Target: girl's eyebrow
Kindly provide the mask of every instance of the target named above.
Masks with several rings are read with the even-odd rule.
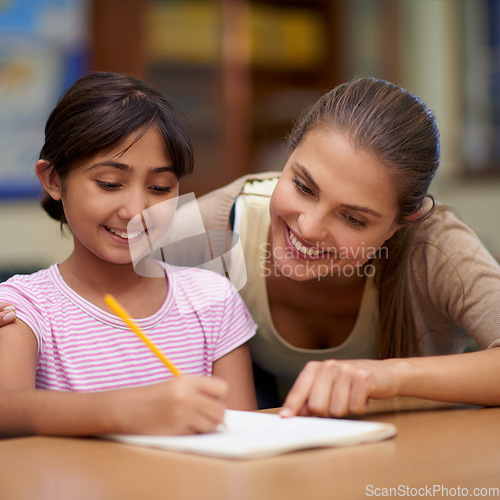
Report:
[[[377,218],[381,218],[383,216],[374,210],[367,207],[359,206],[357,205],[343,204],[344,207],[363,213],[369,214]],[[305,166],[297,163],[297,167],[308,181],[318,193],[321,191],[319,187],[313,179],[310,173]]]
[[[89,166],[87,170],[91,170],[95,168],[104,167],[111,167],[119,169],[117,170],[127,171],[134,170],[130,165],[115,161],[111,160],[105,160],[100,162],[95,163]],[[148,169],[151,173],[174,172],[173,166],[167,165],[168,166],[152,167]]]

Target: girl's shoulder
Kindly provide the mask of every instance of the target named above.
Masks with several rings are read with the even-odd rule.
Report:
[[[225,296],[235,294],[235,287],[232,281],[225,275],[223,262],[220,258],[219,266],[216,258],[210,263],[211,269],[206,269],[202,267],[190,266],[178,266],[167,264],[163,262],[158,262],[165,270],[170,283],[173,285],[175,294],[181,292],[187,296],[202,296],[221,295]]]
[[[53,288],[53,275],[56,264],[48,268],[40,270],[30,274],[16,274],[0,284],[0,290],[10,289],[24,289],[32,292],[45,290]]]
[[[10,303],[15,305],[19,318],[24,320],[29,319],[33,319],[33,323],[28,322],[29,325],[37,323],[34,318],[49,317],[55,304],[59,303],[59,295],[54,276],[57,271],[56,265],[49,268],[41,270],[31,274],[19,275],[14,276],[0,284],[0,301]]]
[[[182,267],[168,266],[167,271],[169,282],[172,286],[172,292],[177,308],[181,311],[190,313],[195,311],[199,313],[205,313],[211,316],[222,313],[229,308],[237,307],[241,307],[242,302],[238,294],[238,290],[234,283],[227,277],[220,274],[214,270],[203,269],[195,267]]]

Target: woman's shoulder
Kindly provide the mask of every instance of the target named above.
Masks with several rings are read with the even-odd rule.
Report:
[[[251,196],[253,195],[257,196],[261,196],[270,197],[275,189],[277,182],[279,178],[279,175],[275,175],[277,176],[256,179],[254,178],[248,179],[244,184],[241,190],[240,194]]]
[[[428,220],[421,222],[415,236],[408,261],[407,287],[410,291],[414,316],[422,332],[429,332],[428,340],[432,338],[439,344],[443,342],[444,337],[436,336],[435,332],[446,334],[453,331],[453,335],[462,335],[465,330],[481,347],[488,347],[498,343],[498,317],[496,313],[496,305],[500,298],[500,266],[470,227],[461,220],[459,215],[451,208],[439,205],[434,213]],[[463,330],[455,330],[458,324]],[[467,345],[462,342],[461,347]]]
[[[458,213],[450,207],[442,205],[437,205],[435,212],[426,220],[419,224],[412,240],[411,256],[409,263],[415,273],[421,276],[426,274],[429,279],[441,277],[445,274],[449,277],[457,275],[459,269],[462,276],[482,268],[496,274],[499,272],[499,266],[472,228],[462,221]]]
[[[415,234],[414,242],[419,243],[426,242],[434,244],[439,243],[446,246],[452,245],[454,248],[459,240],[466,244],[473,244],[475,248],[481,241],[472,228],[467,225],[453,208],[445,205],[437,204],[434,212],[430,217],[419,224]]]
[[[245,186],[251,183],[273,179],[277,179],[281,173],[277,171],[266,172],[250,174],[239,178],[224,186],[204,195],[197,199],[198,205],[204,224],[207,229],[225,229],[229,227],[230,214],[236,199],[244,190]]]

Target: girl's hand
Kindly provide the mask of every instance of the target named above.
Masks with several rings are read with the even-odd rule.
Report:
[[[0,302],[0,327],[7,324],[14,322],[16,318],[15,308],[13,305],[6,303]]]
[[[111,410],[115,421],[109,424],[114,428],[112,432],[139,434],[156,434],[175,435],[214,432],[219,424],[223,422],[225,407],[225,400],[228,393],[227,383],[221,379],[214,377],[196,377],[185,376],[174,378],[166,382],[145,386],[114,391],[109,403],[115,407]]]
[[[299,375],[288,395],[281,410],[280,415],[286,417],[297,415],[308,416],[339,417],[349,414],[365,414],[370,397],[380,399],[395,396],[397,392],[398,382],[397,373],[393,368],[393,364],[386,361],[372,360],[328,360],[326,361],[312,361],[307,364]]]

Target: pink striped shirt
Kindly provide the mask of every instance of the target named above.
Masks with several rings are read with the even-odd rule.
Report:
[[[122,320],[85,300],[69,287],[62,278],[56,264],[49,268],[30,275],[17,275],[0,285],[0,300],[14,304],[18,318],[30,327],[38,342],[38,358],[35,383],[38,388],[56,390],[92,391],[143,385],[167,380],[172,375],[142,341],[123,324]],[[211,375],[213,362],[247,341],[255,334],[256,326],[239,295],[228,280],[212,272],[193,268],[187,268],[179,272],[168,272],[169,289],[164,303],[156,314],[135,321],[185,375]]]

